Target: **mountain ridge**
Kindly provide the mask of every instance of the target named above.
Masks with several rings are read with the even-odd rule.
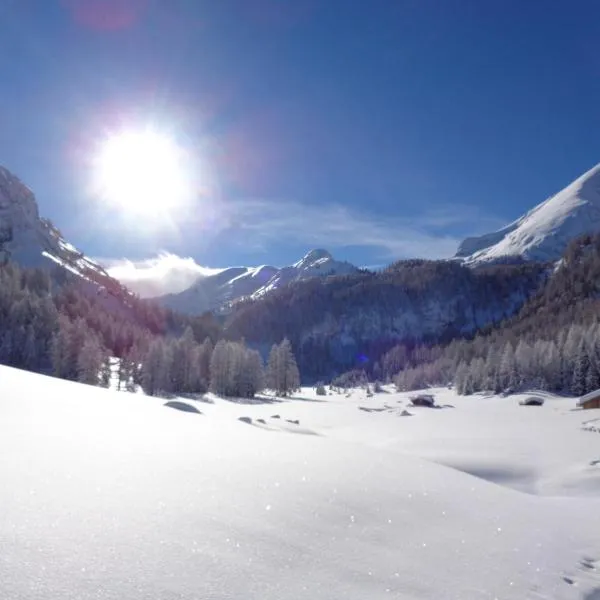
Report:
[[[0,264],[13,261],[23,267],[40,267],[60,272],[68,277],[75,277],[98,285],[110,290],[123,290],[123,286],[117,280],[110,276],[104,268],[65,240],[57,227],[48,219],[40,217],[38,204],[33,191],[5,167],[0,166]]]
[[[467,238],[460,244],[454,258],[459,259],[470,265],[477,265],[520,260],[541,262],[559,260],[571,240],[588,233],[600,232],[600,163],[577,178],[560,191],[534,207],[523,215],[500,230],[480,236]]]
[[[297,262],[280,268],[268,265],[263,265],[256,267],[230,267],[212,275],[201,276],[192,286],[181,292],[162,296],[156,299],[166,307],[186,313],[199,313],[207,311],[226,312],[237,302],[246,299],[257,299],[289,283],[317,277],[325,277],[337,275],[346,275],[360,272],[357,267],[348,262],[335,260],[329,251],[322,249],[313,249]]]

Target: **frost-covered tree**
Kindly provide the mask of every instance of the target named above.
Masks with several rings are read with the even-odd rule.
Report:
[[[501,357],[499,369],[499,381],[501,390],[513,389],[517,386],[519,382],[518,378],[517,367],[515,360],[514,350],[511,343],[507,342],[505,346]]]
[[[170,375],[171,383],[171,388],[174,393],[189,393],[198,391],[197,358],[197,347],[192,329],[188,326],[181,338],[172,343],[171,347],[173,356]]]
[[[227,395],[229,387],[229,354],[230,350],[228,344],[225,340],[220,340],[216,345],[212,353],[210,365],[210,391],[218,395]]]
[[[103,366],[104,358],[103,350],[98,340],[95,336],[88,336],[83,343],[83,345],[77,356],[77,382],[93,385],[98,385],[100,381],[101,370]]]
[[[71,371],[70,342],[69,338],[71,330],[71,324],[67,318],[61,316],[58,323],[58,328],[53,337],[51,343],[51,350],[52,372],[55,377],[63,378],[67,379]]]
[[[241,370],[238,379],[238,386],[237,395],[246,398],[252,398],[257,393],[263,389],[264,385],[264,372],[262,359],[258,351],[249,349],[242,347],[243,351]]]
[[[217,343],[213,351],[210,366],[210,390],[214,393],[222,396],[250,398],[263,389],[263,370],[262,359],[257,351],[246,348],[244,344],[236,342],[227,342],[222,340]]]
[[[586,393],[587,389],[587,381],[590,364],[590,361],[587,347],[583,338],[580,342],[575,361],[571,386],[571,391],[575,396],[580,396]]]
[[[170,350],[162,339],[158,338],[152,341],[142,362],[141,373],[141,385],[145,393],[152,396],[169,391],[171,387],[169,374],[170,366]]]
[[[292,349],[291,344],[286,337],[279,345],[274,344],[269,355],[266,372],[266,386],[278,395],[286,396],[300,388],[300,375]]]

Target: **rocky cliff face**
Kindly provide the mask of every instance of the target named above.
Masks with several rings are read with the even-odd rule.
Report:
[[[87,257],[64,239],[59,231],[49,220],[40,217],[37,203],[33,192],[21,181],[4,167],[0,167],[0,259],[1,263],[11,260],[24,267],[38,267],[47,268],[55,266],[58,272],[62,271],[109,288],[117,288],[121,285],[110,277],[102,267]]]

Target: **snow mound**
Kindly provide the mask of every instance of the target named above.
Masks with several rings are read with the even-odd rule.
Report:
[[[600,231],[600,165],[597,165],[556,194],[501,230],[478,237],[468,238],[461,243],[455,256],[470,264],[481,264],[511,260],[557,261],[571,240],[586,233],[594,233]]]

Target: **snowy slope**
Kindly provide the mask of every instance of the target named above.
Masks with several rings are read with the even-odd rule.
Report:
[[[479,237],[469,238],[463,241],[455,257],[464,259],[467,263],[480,264],[495,262],[507,259],[520,259],[540,261],[558,261],[570,240],[583,234],[600,231],[600,165],[597,165],[554,196],[545,201],[511,224],[499,231]]]
[[[88,258],[63,239],[59,231],[49,220],[40,218],[36,200],[32,191],[7,169],[0,167],[0,264],[9,259],[24,267],[48,267],[56,265],[68,272],[103,285],[118,285],[101,266]]]
[[[290,266],[279,268],[264,265],[257,267],[233,267],[212,275],[200,277],[190,288],[177,294],[169,294],[159,299],[164,305],[182,312],[196,314],[209,310],[225,309],[229,304],[245,297],[257,298],[274,289],[291,282],[320,276],[343,275],[356,272],[357,268],[349,263],[335,260],[328,251],[320,249],[311,251],[299,261]]]
[[[389,393],[366,398],[363,393],[319,399],[309,394],[295,400],[250,406],[222,401],[196,404],[203,414],[184,413],[162,406],[161,400],[91,388],[0,367],[0,594],[2,598],[23,600],[222,599],[298,600],[305,599],[567,599],[600,597],[600,529],[599,468],[564,495],[565,478],[545,495],[519,492],[501,481],[503,471],[484,473],[495,482],[464,472],[465,456],[485,464],[495,460],[517,473],[524,462],[546,478],[569,468],[578,483],[600,454],[597,435],[581,430],[582,412],[570,412],[573,400],[555,400],[538,409],[516,407],[514,399],[459,399],[445,392],[456,408],[410,410],[412,417],[399,417],[407,396]],[[454,465],[439,464],[447,452]],[[239,416],[249,417],[256,426],[238,421]],[[300,418],[299,426],[285,421]]]

